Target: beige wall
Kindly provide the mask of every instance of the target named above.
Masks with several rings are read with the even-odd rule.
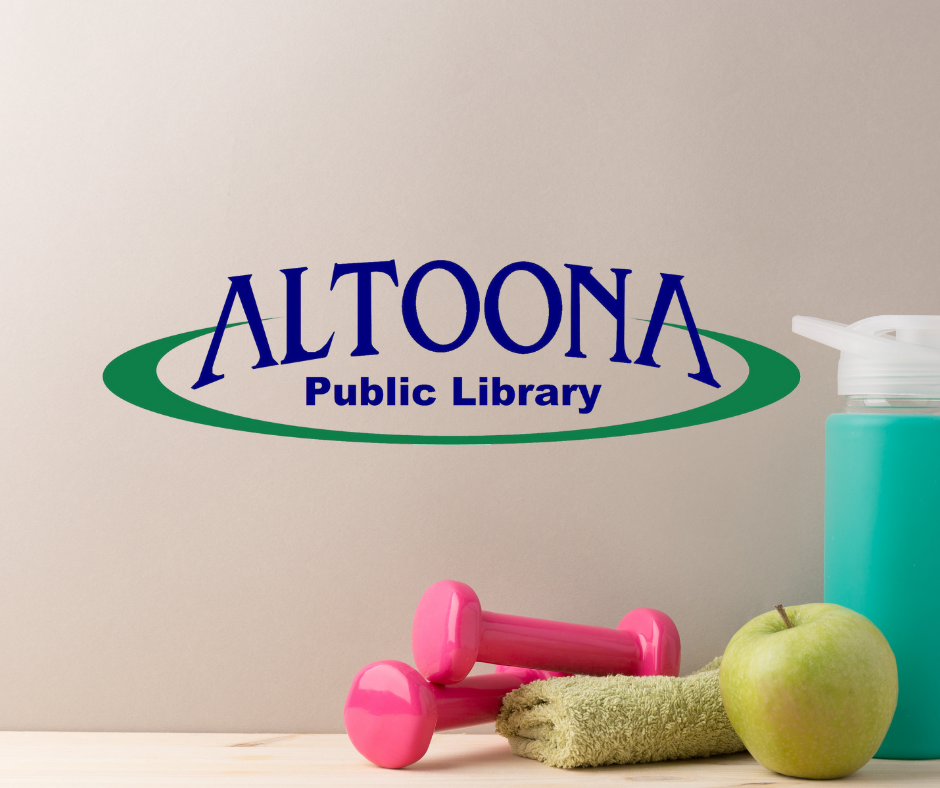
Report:
[[[410,659],[411,612],[424,587],[446,576],[471,583],[489,609],[611,626],[632,606],[658,606],[674,616],[684,640],[686,671],[717,655],[740,624],[775,604],[819,600],[822,595],[822,421],[835,407],[835,354],[789,333],[791,316],[809,314],[846,322],[881,313],[938,313],[940,224],[940,5],[928,2],[504,3],[6,3],[0,9],[0,247],[4,349],[0,510],[0,729],[338,731],[347,684],[361,665],[382,658]],[[591,426],[707,397],[685,377],[689,346],[669,340],[662,369],[641,378],[604,362],[612,327],[598,308],[587,315],[593,352],[582,368],[566,358],[567,324],[547,350],[526,359],[508,356],[480,329],[459,358],[417,351],[401,328],[399,288],[377,294],[376,319],[383,352],[373,368],[348,356],[354,343],[352,287],[327,291],[333,263],[393,258],[404,276],[432,258],[455,259],[484,284],[502,265],[521,259],[539,262],[564,282],[565,263],[631,267],[631,315],[648,318],[660,272],[683,273],[698,325],[767,344],[794,359],[804,375],[798,390],[778,404],[738,418],[679,431],[589,442],[499,446],[391,446],[292,440],[200,427],[136,409],[106,391],[100,373],[115,355],[147,341],[216,322],[229,275],[253,273],[265,314],[283,314],[281,268],[308,265],[309,345],[337,330],[336,348],[321,368],[351,381],[365,369],[444,380],[462,363],[468,374],[598,378],[604,407]],[[352,415],[298,406],[303,369],[246,371],[234,339],[225,361],[229,377],[203,393],[246,413],[293,413],[298,423],[337,427]],[[166,360],[167,382],[185,392],[198,371],[199,351]],[[444,285],[427,293],[428,323],[446,335],[454,315]],[[543,304],[521,288],[513,295],[520,337]],[[511,414],[476,414],[467,430],[512,429]],[[462,416],[444,408],[428,416],[427,430],[460,430]],[[355,413],[360,425],[390,428],[392,415]],[[715,366],[730,381],[742,373],[727,353]],[[545,414],[545,423],[580,423],[574,415]],[[526,429],[539,429],[541,415],[526,412]]]

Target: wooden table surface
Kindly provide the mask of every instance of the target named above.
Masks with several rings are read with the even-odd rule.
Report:
[[[0,732],[0,786],[266,786],[449,786],[596,786],[669,783],[686,788],[812,784],[882,786],[906,785],[940,787],[940,761],[873,761],[841,783],[795,780],[766,771],[747,754],[679,762],[563,771],[511,755],[504,739],[493,735],[437,735],[423,761],[402,770],[383,770],[365,761],[353,748],[345,735],[74,733]]]

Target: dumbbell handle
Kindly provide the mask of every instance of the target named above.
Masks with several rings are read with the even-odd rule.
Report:
[[[641,651],[636,634],[630,631],[554,621],[482,611],[482,631],[477,661],[494,664],[519,665],[540,669],[593,675],[634,674],[639,672]]]
[[[499,714],[504,696],[524,683],[518,676],[507,673],[491,673],[470,677],[457,684],[445,685],[429,684],[430,688],[436,699],[437,711],[437,721],[434,731],[440,731],[477,725],[494,721]]]
[[[524,684],[539,680],[545,680],[562,677],[568,677],[573,674],[563,672],[547,670],[542,670],[527,668],[522,668],[515,666],[498,665],[495,670],[496,673],[510,673],[520,678]]]

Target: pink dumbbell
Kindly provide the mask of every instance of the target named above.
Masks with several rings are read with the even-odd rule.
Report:
[[[587,675],[678,675],[681,653],[679,634],[672,620],[664,613],[650,608],[638,608],[628,613],[615,629],[558,622],[483,611],[476,593],[466,584],[454,581],[442,581],[431,586],[419,602],[413,625],[413,651],[417,670],[431,682],[451,684],[464,680],[476,661]]]
[[[527,682],[522,677],[510,672],[499,672],[471,677],[457,684],[442,686],[429,683],[412,667],[400,661],[380,661],[368,665],[356,675],[346,701],[344,716],[346,730],[356,749],[371,762],[386,768],[400,768],[416,762],[425,754],[435,731],[466,727],[493,721],[498,717],[504,695]],[[533,671],[530,680],[549,677],[538,671]]]

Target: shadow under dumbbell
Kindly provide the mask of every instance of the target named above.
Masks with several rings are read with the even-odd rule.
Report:
[[[490,765],[495,763],[511,761],[515,759],[506,740],[498,735],[472,735],[468,738],[476,745],[469,752],[466,746],[468,737],[460,734],[435,735],[427,753],[420,761],[404,768],[405,771],[434,771]]]

